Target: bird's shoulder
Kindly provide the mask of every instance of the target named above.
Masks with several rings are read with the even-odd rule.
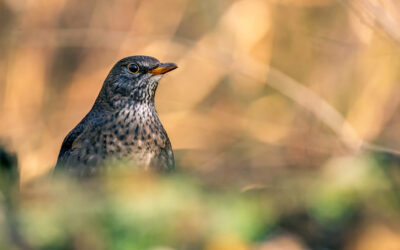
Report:
[[[80,145],[85,138],[84,135],[91,131],[92,131],[102,125],[106,120],[106,116],[101,114],[100,112],[95,110],[91,110],[75,127],[75,128],[70,131],[64,139],[59,153],[57,165],[67,158],[71,150],[80,146]]]

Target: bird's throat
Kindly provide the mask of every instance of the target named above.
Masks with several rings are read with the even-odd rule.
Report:
[[[154,103],[136,103],[134,104],[127,105],[118,111],[114,112],[113,116],[116,121],[118,125],[119,129],[129,130],[129,134],[139,139],[145,140],[153,138],[153,135],[157,135],[161,133],[166,133],[159,119],[155,108]]]

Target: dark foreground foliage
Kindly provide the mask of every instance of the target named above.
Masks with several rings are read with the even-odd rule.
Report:
[[[106,176],[79,181],[61,176],[41,179],[23,186],[20,193],[14,197],[12,211],[7,211],[7,204],[3,201],[0,212],[0,249],[181,249],[273,249],[275,243],[287,249],[347,249],[362,239],[362,232],[369,227],[378,227],[376,222],[385,221],[395,225],[400,218],[398,196],[393,186],[395,173],[388,175],[384,168],[393,169],[389,164],[395,164],[391,159],[363,155],[355,157],[346,157],[335,159],[323,171],[293,176],[286,176],[272,185],[267,183],[240,188],[234,186],[222,187],[188,175],[176,174],[163,177],[141,172],[112,172]],[[10,237],[10,227],[17,232],[17,237]],[[10,215],[15,218],[10,222]]]

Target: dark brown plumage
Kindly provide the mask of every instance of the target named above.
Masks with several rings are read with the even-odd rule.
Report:
[[[57,161],[56,170],[65,170],[77,176],[90,176],[102,171],[105,165],[109,165],[115,160],[122,161],[126,164],[152,169],[163,172],[174,170],[174,156],[168,136],[159,119],[154,104],[154,98],[158,82],[164,74],[178,67],[172,63],[161,63],[153,57],[141,56],[133,56],[122,59],[114,65],[106,79],[100,92],[91,110],[75,128],[64,139]]]

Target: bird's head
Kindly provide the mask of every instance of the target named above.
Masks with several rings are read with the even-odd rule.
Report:
[[[138,102],[145,101],[153,101],[158,84],[158,82],[164,74],[177,68],[177,65],[173,63],[160,63],[160,61],[155,58],[147,56],[132,56],[122,59],[116,63],[105,80],[101,94],[103,98],[106,97],[112,100],[107,101],[119,102],[125,99]]]

